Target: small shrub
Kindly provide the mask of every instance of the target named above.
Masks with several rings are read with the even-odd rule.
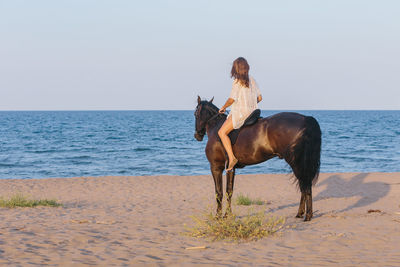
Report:
[[[43,200],[35,200],[27,199],[25,196],[21,195],[15,195],[9,199],[5,199],[1,198],[0,201],[0,207],[12,208],[19,207],[30,207],[43,206],[58,207],[63,205],[59,203],[55,200],[41,199]]]
[[[270,235],[281,229],[286,220],[281,217],[271,217],[266,220],[264,213],[263,212],[255,214],[244,216],[241,218],[233,214],[224,218],[217,218],[211,213],[207,214],[204,219],[193,216],[192,217],[196,225],[188,230],[189,235],[195,237],[202,237],[209,238],[213,240],[222,240],[226,239],[236,241],[240,241],[242,240],[247,241],[256,240]]]
[[[250,197],[239,194],[236,200],[236,204],[239,205],[243,205],[247,206],[252,205],[264,205],[265,203],[265,202],[259,199],[252,200]]]

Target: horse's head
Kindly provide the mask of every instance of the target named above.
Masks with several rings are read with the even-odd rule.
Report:
[[[213,98],[209,101],[203,100],[203,102],[199,96],[197,100],[198,102],[194,115],[195,117],[195,132],[194,136],[196,140],[201,141],[202,141],[206,132],[206,125],[209,120],[218,113],[218,108],[213,105],[212,102],[214,98]]]

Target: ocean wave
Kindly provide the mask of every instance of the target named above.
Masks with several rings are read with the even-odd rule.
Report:
[[[1,163],[0,161],[0,167],[8,168],[11,167],[16,167],[21,166],[19,164],[9,163]]]
[[[125,138],[122,137],[110,136],[112,137],[108,137],[104,140],[121,140]]]
[[[133,150],[133,151],[142,152],[146,151],[150,151],[153,149],[144,147],[139,147],[134,149]]]
[[[31,151],[27,150],[26,152],[28,153],[41,154],[56,153],[64,152],[65,150],[49,149],[45,150],[35,150]]]
[[[67,157],[64,159],[71,160],[79,160],[92,159],[92,156],[84,155],[81,155],[77,156]]]

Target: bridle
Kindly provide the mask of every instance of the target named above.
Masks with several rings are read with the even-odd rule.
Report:
[[[219,113],[219,111],[214,109],[208,105],[206,104],[201,104],[203,105],[198,105],[197,110],[196,108],[195,115],[197,121],[199,119],[200,107],[204,108],[210,112],[212,113],[217,112],[205,121],[204,125],[206,125],[210,122],[215,119],[220,115],[224,115],[224,113]],[[200,131],[199,132],[196,128],[196,133],[197,133],[204,136],[205,132],[205,128],[204,128]]]

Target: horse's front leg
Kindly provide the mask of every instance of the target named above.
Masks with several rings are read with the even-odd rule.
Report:
[[[217,205],[217,217],[220,217],[222,212],[222,201],[223,197],[222,182],[222,173],[224,169],[224,166],[211,166],[211,170],[213,177],[215,185],[215,189]]]
[[[226,182],[227,182],[226,186],[227,200],[227,206],[225,216],[226,217],[232,213],[231,203],[233,192],[234,182],[235,172],[235,168],[231,171],[226,173],[226,178],[227,178]]]

